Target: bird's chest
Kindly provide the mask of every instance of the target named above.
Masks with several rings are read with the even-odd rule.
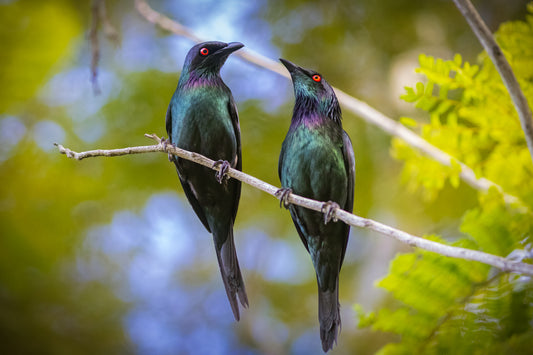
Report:
[[[236,137],[228,108],[229,98],[223,96],[216,92],[201,92],[184,97],[180,97],[172,108],[173,121],[172,128],[171,139],[178,147],[200,153],[214,159],[223,159],[231,161],[236,154],[237,148]]]
[[[330,194],[331,190],[338,186],[346,186],[346,173],[342,151],[342,140],[335,135],[325,129],[310,129],[306,127],[301,127],[290,132],[283,144],[283,165],[280,170],[282,183],[283,187],[290,187],[296,192],[312,198],[319,198],[326,194]]]

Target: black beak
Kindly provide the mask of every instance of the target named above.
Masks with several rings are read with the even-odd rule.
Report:
[[[285,59],[281,58],[278,59],[281,61],[281,62],[287,69],[291,75],[296,72],[299,71],[301,71],[302,68],[299,67],[293,63]]]
[[[231,42],[227,44],[227,46],[220,49],[215,53],[218,55],[224,56],[228,56],[232,53],[238,50],[243,47],[245,45],[239,42]]]

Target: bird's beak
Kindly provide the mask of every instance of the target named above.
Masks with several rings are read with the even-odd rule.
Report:
[[[243,44],[239,42],[231,42],[227,44],[227,46],[222,48],[217,51],[217,54],[227,56],[245,46]]]
[[[287,69],[291,75],[291,76],[297,72],[301,72],[302,70],[302,68],[287,60],[282,58],[278,58],[281,62]]]

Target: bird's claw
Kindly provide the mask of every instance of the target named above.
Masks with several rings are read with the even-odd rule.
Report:
[[[336,215],[336,210],[340,208],[340,207],[337,203],[332,201],[327,201],[329,202],[326,202],[322,205],[321,212],[324,213],[324,224],[328,223],[332,220],[337,223],[338,219]]]
[[[281,188],[277,190],[275,194],[280,200],[280,209],[282,206],[286,209],[288,208],[290,204],[288,201],[288,199],[291,193],[292,193],[292,189],[288,188]]]
[[[214,161],[213,168],[220,166],[220,170],[216,172],[215,177],[217,181],[221,184],[223,183],[224,179],[228,179],[229,178],[226,174],[230,167],[230,163],[226,160],[219,160],[215,162]]]
[[[167,151],[167,148],[169,145],[175,147],[175,145],[171,143],[169,143],[169,140],[168,140],[163,137],[161,137],[160,141],[162,145],[164,150]],[[175,157],[172,153],[168,152],[167,153],[169,162],[175,162]]]

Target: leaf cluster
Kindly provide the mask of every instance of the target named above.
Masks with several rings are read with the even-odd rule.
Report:
[[[356,304],[361,327],[370,327],[374,330],[398,334],[402,340],[387,345],[379,351],[383,354],[426,353],[482,354],[491,353],[528,353],[533,345],[533,284],[530,278],[514,274],[503,274],[478,263],[454,259],[423,251],[398,255],[390,265],[390,272],[376,284],[388,291],[394,298],[393,304],[366,315]],[[403,124],[419,131],[424,138],[474,169],[477,175],[488,178],[503,186],[504,190],[521,198],[529,207],[533,203],[533,167],[516,112],[504,85],[486,53],[481,53],[476,65],[464,61],[458,53],[451,61],[424,55],[419,56],[420,67],[416,70],[427,79],[407,89],[402,98],[425,113],[422,119],[402,118]],[[499,192],[492,188],[488,193],[480,193],[476,207],[464,213],[459,231],[467,235],[449,244],[523,260],[531,260],[533,221],[530,209],[526,210],[505,204]],[[392,144],[392,155],[404,162],[403,177],[410,191],[421,191],[427,201],[433,201],[448,183],[455,188],[459,186],[460,165],[454,164],[445,168],[423,156],[398,139]],[[510,63],[529,102],[533,105],[533,16],[529,15],[526,21],[509,22],[502,25],[496,33],[496,37]],[[426,236],[444,243],[450,242],[438,236]],[[533,14],[533,5],[529,4],[529,12]]]
[[[421,54],[419,58],[420,67],[416,71],[426,78],[426,82],[418,82],[415,87],[407,87],[402,99],[413,104],[424,113],[423,118],[417,119],[404,117],[401,122],[419,131],[422,137],[472,168],[478,176],[483,176],[501,185],[509,194],[524,195],[524,190],[531,191],[533,186],[533,170],[518,116],[504,84],[486,53],[479,55],[479,66],[468,63],[458,54],[450,61]],[[440,165],[422,156],[400,140],[394,140],[392,150],[393,156],[405,162],[403,177],[412,191],[422,189],[427,199],[432,200],[448,181],[455,188],[459,185],[458,175],[461,169],[453,165],[444,171]],[[496,37],[512,67],[527,98],[533,102],[533,16],[529,15],[526,21],[505,22],[496,33]],[[531,203],[532,195],[526,194],[525,198]],[[509,174],[509,167],[513,168],[513,174]]]

